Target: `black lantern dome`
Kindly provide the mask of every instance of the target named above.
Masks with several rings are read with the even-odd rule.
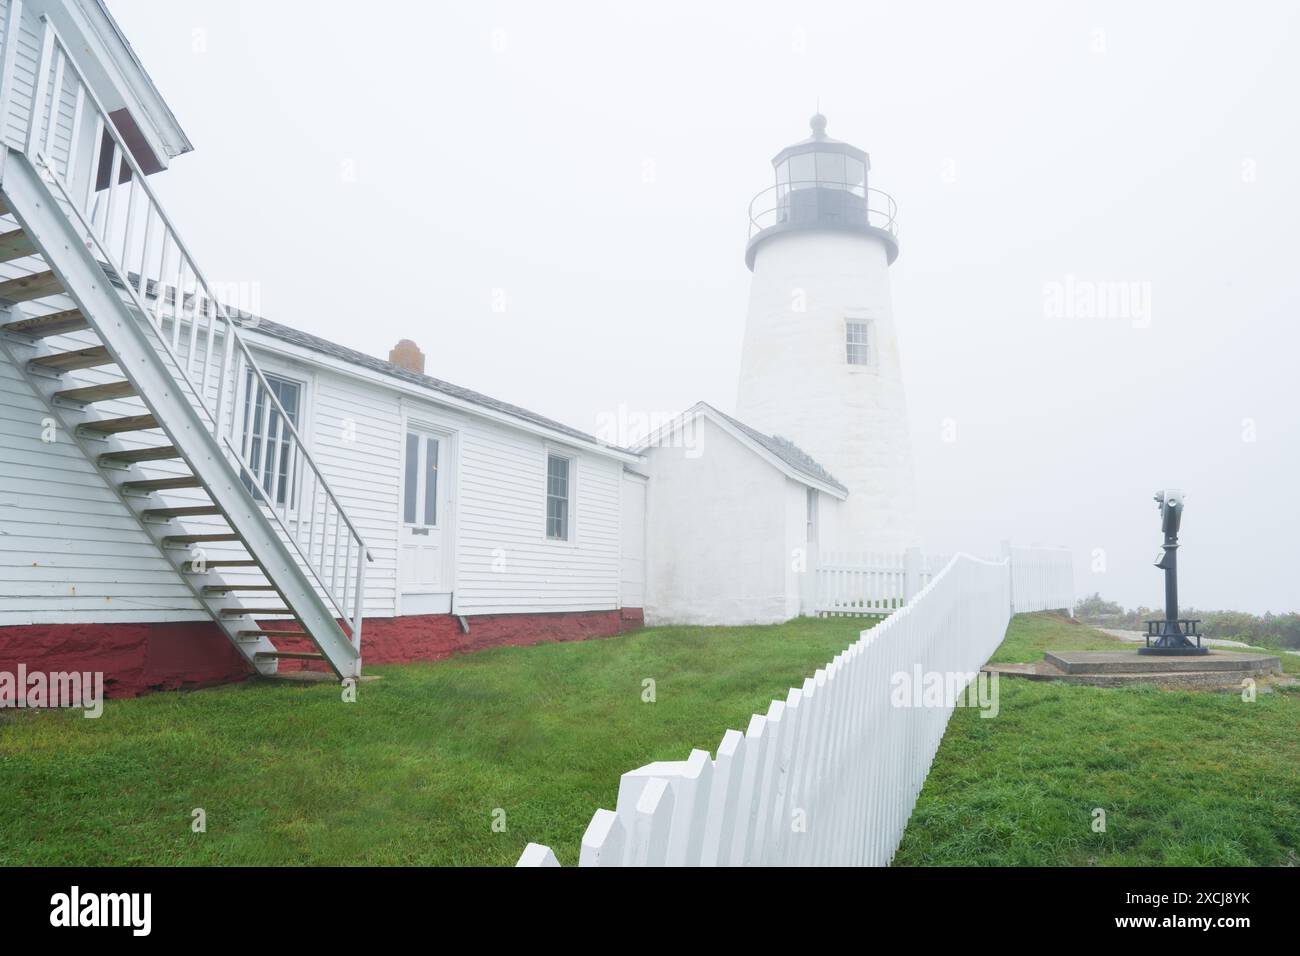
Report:
[[[780,151],[772,160],[775,173],[775,185],[760,192],[750,204],[750,236],[746,251],[746,262],[752,271],[758,245],[773,235],[798,230],[829,230],[854,232],[877,236],[885,242],[889,263],[895,261],[899,250],[894,200],[885,193],[868,187],[869,154],[854,146],[826,135],[826,118],[819,112],[810,119],[811,136]]]

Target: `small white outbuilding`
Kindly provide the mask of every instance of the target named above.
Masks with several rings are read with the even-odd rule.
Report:
[[[813,459],[787,439],[761,433],[702,401],[637,446],[647,472],[645,614],[647,624],[729,625],[782,622],[800,614],[802,590],[818,547],[836,547],[830,539],[840,504],[847,499],[848,490]]]

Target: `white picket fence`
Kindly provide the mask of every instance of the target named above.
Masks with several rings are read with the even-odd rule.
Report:
[[[918,547],[902,552],[861,552],[825,551],[817,555],[805,581],[802,605],[804,614],[811,616],[885,616],[909,602],[947,563],[949,556],[923,555]]]
[[[1073,556],[1069,549],[1017,546],[1004,543],[1003,554],[1010,559],[1012,606],[1013,613],[1066,609],[1072,614],[1075,601],[1073,581]]]
[[[1014,579],[1016,610],[1072,606],[1072,581],[1066,577],[1069,552],[1059,549],[1008,548],[1009,556],[995,562],[958,554],[916,595],[782,700],[773,701],[765,715],[753,715],[745,734],[728,729],[714,757],[695,749],[685,761],[654,763],[622,775],[615,810],[597,809],[582,839],[579,866],[730,865],[886,865],[893,858],[956,701],[950,691],[941,702],[900,699],[905,687],[914,690],[936,673],[954,690],[965,687],[1003,639],[1011,611]],[[549,847],[529,843],[517,866],[558,866]]]

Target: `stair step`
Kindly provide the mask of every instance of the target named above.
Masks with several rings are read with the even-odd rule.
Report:
[[[33,255],[37,252],[35,245],[21,228],[0,235],[0,262],[7,262],[15,259]]]
[[[242,629],[237,632],[237,637],[243,638],[250,637],[261,637],[304,638],[308,635],[303,631],[281,630],[264,629],[259,628],[255,629]]]
[[[101,384],[58,391],[53,394],[52,398],[87,404],[130,397],[138,394],[130,381],[122,380]]]
[[[164,547],[177,547],[190,544],[203,543],[240,541],[240,536],[235,533],[222,533],[193,534],[165,536],[162,541]]]
[[[235,591],[258,591],[273,592],[277,590],[275,586],[270,584],[256,585],[232,583],[230,584],[204,586],[200,591],[205,595],[220,595]]]
[[[145,519],[171,519],[181,517],[216,515],[221,514],[220,509],[214,505],[193,506],[144,509],[141,513]]]
[[[160,427],[155,417],[151,414],[137,415],[86,422],[79,426],[83,432],[92,432],[104,434],[116,434],[128,432],[155,429]]]
[[[223,608],[220,612],[222,617],[260,616],[267,615],[293,615],[293,610],[286,608]]]
[[[83,349],[49,354],[29,361],[28,365],[62,372],[113,364],[114,360],[105,346],[101,345]]]
[[[324,660],[323,654],[311,652],[295,652],[277,651],[271,652],[261,651],[254,654],[255,658],[262,659],[299,659]]]
[[[0,283],[0,300],[12,302],[20,302],[43,298],[64,292],[63,286],[52,270],[14,278]]]
[[[112,464],[175,459],[181,457],[178,449],[171,445],[153,447],[110,452],[99,455],[97,460],[101,463]]]
[[[90,327],[84,315],[77,309],[70,309],[41,316],[24,319],[8,323],[1,327],[6,332],[17,333],[38,338],[81,331]]]
[[[168,478],[142,480],[125,482],[121,486],[124,491],[131,492],[151,492],[166,490],[201,487],[201,482],[195,475]]]
[[[209,570],[216,568],[237,567],[258,567],[258,561],[251,559],[223,559],[219,560],[211,560],[204,562],[205,568]],[[183,569],[186,573],[195,573],[193,566],[193,562],[184,562]]]

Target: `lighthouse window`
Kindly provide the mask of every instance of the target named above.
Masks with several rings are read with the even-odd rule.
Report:
[[[841,188],[846,181],[844,155],[837,153],[816,153],[816,162],[817,178],[820,185]]]
[[[859,196],[864,196],[864,190],[866,169],[863,161],[849,156],[846,161],[847,182],[851,192]]]
[[[846,355],[848,364],[865,366],[869,364],[869,323],[851,321],[846,323]]]
[[[816,179],[816,168],[813,153],[803,153],[792,156],[789,160],[790,172],[789,176],[793,189],[806,188],[814,184]]]

